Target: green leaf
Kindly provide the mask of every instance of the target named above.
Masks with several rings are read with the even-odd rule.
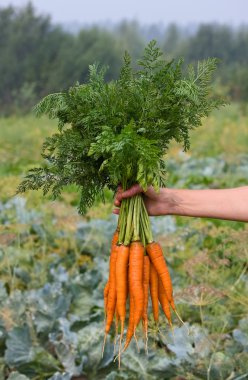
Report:
[[[123,371],[118,371],[120,372],[114,371],[112,371],[112,372],[108,374],[105,378],[105,380],[129,380],[130,378],[128,373]]]
[[[43,114],[47,114],[51,119],[58,117],[58,113],[66,107],[65,98],[66,93],[55,93],[57,94],[52,94],[48,95],[44,98],[34,107],[34,111],[37,117],[39,117]]]
[[[5,358],[6,362],[10,367],[14,367],[22,364],[31,362],[34,358],[34,351],[32,346],[32,342],[28,325],[24,325],[23,327],[16,327],[8,333],[8,336],[6,342],[6,346],[7,348],[5,352]]]
[[[61,283],[55,283],[51,284],[47,284],[42,288],[36,291],[31,291],[28,295],[27,302],[34,315],[34,323],[38,332],[48,332],[52,329],[54,324],[59,317],[65,316],[70,306],[71,301],[71,297],[68,293],[67,296],[63,291]]]
[[[98,369],[107,367],[112,361],[114,357],[113,346],[110,342],[109,336],[107,337],[106,344],[106,349],[103,358],[101,354],[103,338],[104,338],[104,331],[101,324],[92,323],[90,330],[87,325],[86,327],[78,331],[78,344],[80,356],[84,356],[84,370],[87,371],[92,371],[92,370],[96,371]]]
[[[19,373],[20,372],[15,371],[13,372],[11,372],[11,373],[7,380],[30,380],[30,378],[29,378],[24,375]]]
[[[4,283],[0,281],[0,303],[6,302],[5,301],[7,298],[8,297],[6,289]]]
[[[45,380],[48,375],[52,374],[56,371],[61,370],[63,367],[58,360],[42,347],[37,344],[33,344],[33,357],[31,362],[23,363],[18,365],[18,370],[22,373],[32,378],[37,377]]]
[[[56,372],[53,376],[48,379],[49,380],[69,380],[71,379],[71,375],[67,373],[62,373]]]
[[[6,365],[4,358],[0,358],[0,380],[4,380],[6,379],[6,375],[5,371]]]
[[[248,318],[244,318],[239,321],[239,329],[234,329],[233,334],[234,339],[238,342],[243,346],[245,351],[248,352]]]
[[[235,367],[235,364],[230,357],[226,356],[223,352],[214,352],[211,358],[212,364],[210,371],[210,376],[213,380],[224,379],[228,378],[233,372]]]
[[[36,190],[42,188],[44,195],[51,191],[54,198],[59,197],[65,186],[75,184],[80,194],[79,211],[84,214],[93,204],[98,195],[102,194],[105,187],[111,190],[116,190],[117,185],[121,183],[126,187],[138,183],[145,189],[151,184],[157,189],[165,184],[165,167],[162,162],[172,140],[181,144],[186,152],[190,147],[190,131],[201,125],[202,118],[208,116],[211,111],[224,103],[221,99],[211,99],[211,79],[217,63],[216,58],[210,58],[198,63],[196,68],[190,66],[183,75],[183,59],[167,61],[154,39],[145,48],[143,56],[138,62],[140,70],[132,69],[130,54],[125,53],[123,66],[118,79],[109,83],[104,82],[106,69],[95,63],[89,66],[89,79],[87,83],[74,85],[64,93],[57,93],[46,96],[35,108],[37,115],[46,114],[51,118],[58,118],[58,132],[47,138],[43,146],[44,164],[40,167],[31,169],[17,189],[19,193],[29,189]]]
[[[193,357],[196,353],[203,358],[208,356],[210,352],[211,346],[208,338],[208,334],[207,330],[195,325],[188,331],[190,331],[189,335],[187,328],[184,326],[174,329],[173,334],[169,333],[170,341],[171,342],[167,343],[168,347],[176,356],[177,362],[179,363],[184,361],[193,362]],[[189,326],[186,322],[186,325],[189,329]]]
[[[57,328],[57,333],[54,332],[49,335],[49,340],[53,346],[57,357],[65,370],[68,374],[73,375],[80,375],[82,368],[82,366],[77,366],[75,363],[77,357],[77,353],[76,349],[77,345],[77,334],[70,331],[70,322],[64,318],[60,318],[58,321],[59,326]]]

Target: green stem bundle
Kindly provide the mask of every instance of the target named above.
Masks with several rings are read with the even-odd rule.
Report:
[[[121,206],[120,211],[119,222],[118,222],[120,230],[119,239],[119,244],[129,245],[133,241],[141,241],[144,246],[153,241],[151,227],[149,218],[144,202],[142,194],[138,194],[133,197],[123,200]]]

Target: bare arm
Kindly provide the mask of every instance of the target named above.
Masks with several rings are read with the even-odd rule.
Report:
[[[188,190],[189,189],[174,189],[162,188],[157,194],[151,186],[145,194],[144,192],[144,199],[149,214],[154,216],[159,215],[177,215],[197,217],[205,217],[248,222],[248,186],[238,188],[224,189]],[[120,206],[121,200],[142,192],[140,186],[136,185],[125,192],[119,191],[116,198],[115,203],[116,206]],[[119,212],[114,209],[115,214]]]
[[[228,189],[217,189],[195,190],[191,190],[183,189],[179,190],[175,189],[164,189],[161,191],[161,214],[163,214],[164,208],[165,198],[164,190],[172,201],[169,208],[169,214],[199,217],[206,217],[230,220],[243,221],[248,221],[248,186],[244,186],[244,187]]]

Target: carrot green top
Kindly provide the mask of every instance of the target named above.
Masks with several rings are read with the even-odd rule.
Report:
[[[124,63],[121,69],[119,79],[106,83],[104,77],[106,69],[94,64],[89,67],[89,79],[87,83],[74,85],[67,92],[51,94],[45,97],[35,108],[37,116],[45,114],[58,120],[58,132],[45,140],[42,153],[44,160],[43,166],[30,170],[18,188],[19,193],[29,189],[37,189],[42,188],[44,193],[51,191],[55,198],[59,195],[64,186],[71,184],[77,184],[81,196],[79,210],[82,214],[92,205],[97,194],[102,193],[105,186],[114,190],[119,182],[125,188],[138,182],[145,190],[150,184],[157,188],[165,183],[165,167],[164,158],[171,140],[173,139],[183,144],[184,151],[190,148],[189,131],[200,125],[202,118],[208,115],[212,109],[224,104],[223,100],[210,97],[210,88],[211,77],[216,67],[216,59],[212,58],[199,62],[196,66],[183,67],[183,59],[167,61],[153,39],[146,47],[142,59],[138,61],[139,70],[133,70],[128,52],[124,56]]]

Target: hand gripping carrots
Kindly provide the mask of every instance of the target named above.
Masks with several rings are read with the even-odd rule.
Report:
[[[119,368],[121,363],[121,355],[128,347],[134,336],[139,351],[136,331],[141,319],[143,326],[144,340],[146,352],[148,352],[149,300],[149,289],[154,322],[158,327],[159,319],[159,303],[170,327],[172,327],[171,307],[181,321],[174,303],[172,283],[167,265],[160,244],[152,239],[151,229],[148,215],[144,205],[142,196],[139,194],[130,199],[126,199],[122,203],[117,229],[113,236],[109,261],[109,278],[104,288],[105,328],[105,335],[103,349],[105,344],[106,336],[109,332],[115,315],[115,346],[118,338],[118,333],[120,333],[119,340],[119,348],[117,357],[119,362]],[[126,332],[126,338],[123,348],[122,343],[125,331],[125,326],[128,303],[129,320]]]

